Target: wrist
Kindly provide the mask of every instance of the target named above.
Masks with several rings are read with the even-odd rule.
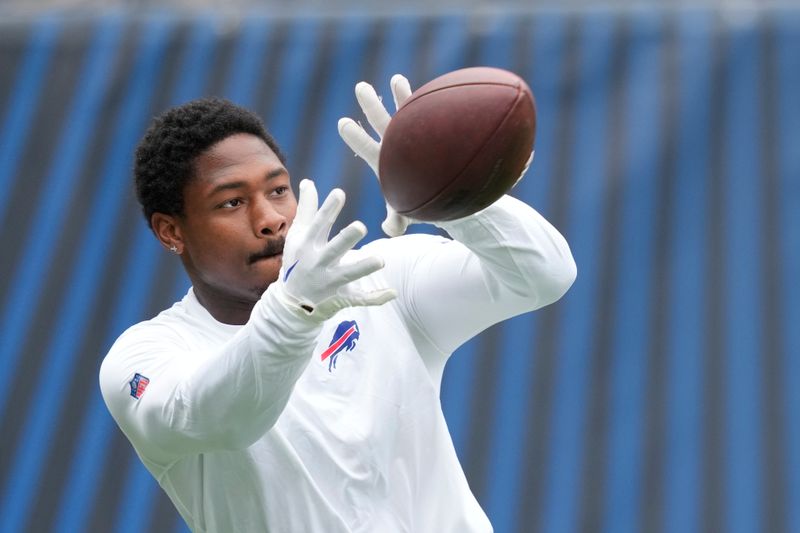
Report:
[[[313,308],[287,292],[283,283],[278,281],[271,284],[264,293],[259,304],[263,313],[268,314],[271,320],[277,320],[288,329],[299,333],[310,329],[317,329],[322,321],[313,312]]]
[[[320,309],[323,305],[317,304],[297,297],[286,290],[286,286],[280,282],[276,282],[271,285],[267,292],[271,292],[270,298],[274,298],[278,305],[287,311],[292,316],[305,323],[320,324],[328,318]]]
[[[443,221],[433,221],[431,223],[444,230],[449,232],[453,230],[462,232],[482,226],[486,222],[506,211],[506,207],[510,199],[506,194],[493,203],[479,211],[463,217],[451,220]]]

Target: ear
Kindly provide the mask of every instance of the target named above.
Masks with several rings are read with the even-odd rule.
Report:
[[[174,252],[180,256],[184,250],[184,245],[181,228],[176,217],[172,215],[156,212],[151,217],[151,226],[157,238],[166,249]]]

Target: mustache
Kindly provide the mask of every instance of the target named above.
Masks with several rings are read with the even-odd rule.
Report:
[[[262,259],[274,256],[283,252],[285,244],[285,237],[282,236],[268,242],[262,251],[250,255],[249,260],[250,264]]]

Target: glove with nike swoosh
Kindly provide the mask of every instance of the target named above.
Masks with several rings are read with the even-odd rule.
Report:
[[[340,310],[348,307],[381,305],[395,298],[396,292],[389,288],[366,292],[353,287],[350,283],[383,268],[384,261],[376,256],[363,257],[353,262],[341,262],[342,257],[355,246],[366,234],[367,230],[363,223],[356,220],[328,241],[331,229],[345,202],[345,193],[340,189],[333,189],[322,205],[318,208],[318,194],[313,181],[306,179],[299,183],[299,199],[295,218],[287,236],[283,254],[283,262],[275,289],[277,297],[283,304],[296,311],[300,309],[309,317],[321,322],[331,317]]]

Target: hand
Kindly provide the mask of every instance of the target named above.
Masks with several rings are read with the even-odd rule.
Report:
[[[357,123],[349,118],[341,118],[338,123],[338,130],[341,137],[372,169],[379,180],[378,166],[381,141],[376,141]],[[372,86],[365,82],[359,82],[355,88],[356,97],[368,121],[380,138],[382,138],[390,121],[391,117]],[[413,220],[409,218],[396,213],[390,205],[386,203],[387,216],[381,226],[384,232],[391,237],[402,235]],[[412,92],[408,81],[404,76],[396,74],[392,78],[390,83],[396,110],[410,97]]]
[[[343,190],[333,189],[319,209],[317,189],[311,180],[302,180],[299,185],[299,199],[295,218],[287,236],[283,254],[283,262],[276,285],[277,296],[285,305],[296,310],[301,309],[309,316],[320,321],[326,320],[340,310],[348,307],[381,305],[395,298],[397,293],[391,289],[365,292],[352,287],[350,283],[383,268],[384,261],[376,256],[365,257],[354,262],[343,264],[341,260],[345,253],[353,248],[366,234],[367,230],[363,223],[356,221],[343,229],[329,241],[328,237],[332,226],[344,205],[345,197]]]

